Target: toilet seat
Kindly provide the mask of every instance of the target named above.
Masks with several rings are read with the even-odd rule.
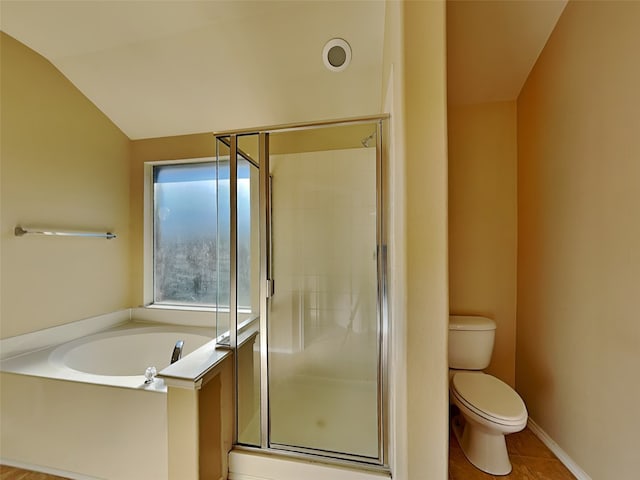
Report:
[[[457,372],[451,380],[451,392],[457,400],[474,413],[487,420],[500,425],[509,426],[516,426],[526,423],[528,414],[523,401],[517,393],[508,385],[495,377],[479,372]]]

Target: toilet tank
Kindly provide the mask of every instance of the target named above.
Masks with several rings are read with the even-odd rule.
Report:
[[[481,370],[487,367],[490,362],[494,344],[496,325],[494,321],[488,318],[479,316],[459,316],[451,315],[449,319],[448,352],[449,368],[465,370]]]

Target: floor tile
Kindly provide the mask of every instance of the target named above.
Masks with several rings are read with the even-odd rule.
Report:
[[[458,443],[454,433],[452,429],[450,429],[449,432],[449,449],[460,449],[460,447]]]
[[[0,465],[0,480],[66,480],[65,478],[61,477],[38,472],[30,471],[8,466],[4,465]]]
[[[496,477],[485,473],[479,470],[468,461],[460,448],[450,450],[449,455],[449,478],[452,480],[492,480]]]
[[[542,458],[555,458],[551,451],[536,437],[530,429],[526,428],[523,431],[512,434],[506,436],[507,449],[510,455],[518,455]]]
[[[452,431],[450,431],[449,452],[449,480],[485,480],[494,479],[517,480],[576,480],[570,472],[536,436],[528,428],[520,432],[506,436],[507,446],[512,467],[512,472],[505,476],[495,476],[482,472],[471,464],[464,455]]]
[[[513,467],[512,475],[508,476],[519,479],[536,480],[575,480],[575,478],[569,471],[560,461],[556,459],[514,456],[510,459]]]

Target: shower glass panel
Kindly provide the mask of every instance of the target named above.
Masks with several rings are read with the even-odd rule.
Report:
[[[229,345],[229,336],[230,320],[229,316],[230,294],[230,201],[229,174],[229,158],[230,154],[229,137],[216,139],[216,198],[217,210],[216,214],[217,228],[217,241],[216,258],[217,270],[216,333],[220,344]]]
[[[237,304],[237,422],[238,442],[245,445],[260,446],[260,343],[259,338],[260,296],[260,233],[259,200],[258,135],[246,135],[237,137],[237,283],[238,287]]]
[[[378,163],[374,123],[272,133],[269,138],[269,172],[271,179],[272,218],[271,259],[274,292],[268,302],[268,338],[270,447],[333,456],[370,458],[373,462],[380,457],[380,433],[381,397],[379,385],[381,332],[378,312],[377,205]]]

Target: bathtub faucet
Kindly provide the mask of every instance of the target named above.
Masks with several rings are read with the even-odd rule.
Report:
[[[170,361],[171,365],[181,359],[184,342],[183,340],[178,340],[175,345],[171,356],[171,363]]]

